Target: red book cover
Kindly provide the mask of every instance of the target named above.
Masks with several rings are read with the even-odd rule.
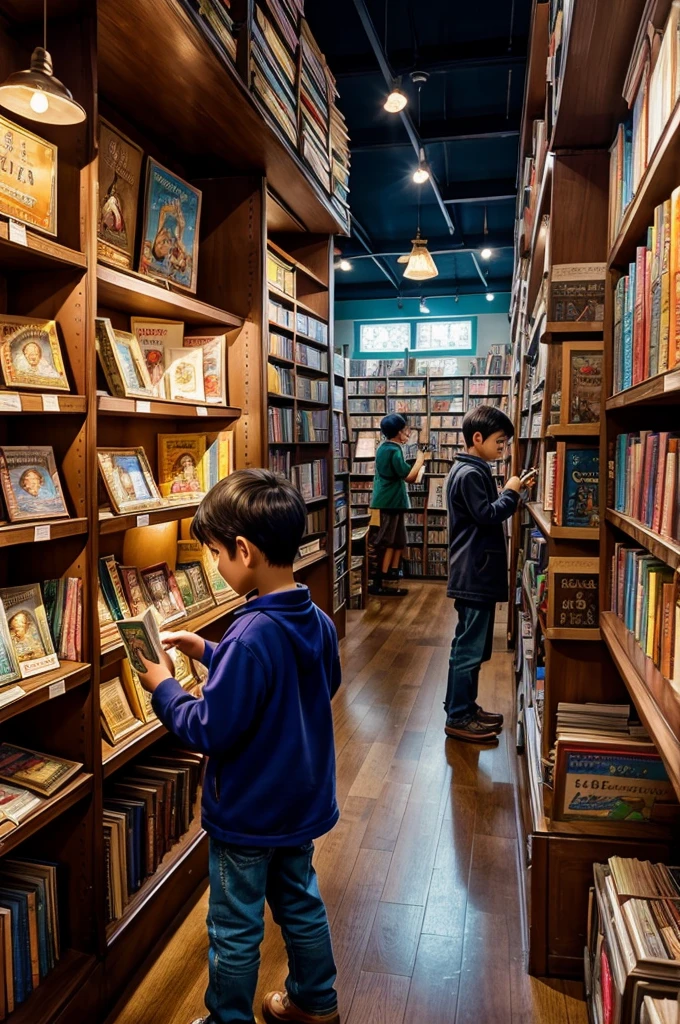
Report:
[[[600,961],[601,975],[602,1007],[602,1020],[603,1024],[613,1024],[614,1002],[614,984],[608,959],[605,946],[602,944]]]
[[[639,383],[644,377],[644,349],[646,294],[646,258],[647,247],[637,247],[636,252],[636,274],[634,304],[633,339],[633,384]]]
[[[652,516],[652,530],[658,534],[660,531],[663,508],[663,503],[665,486],[666,464],[666,458],[669,440],[669,432],[663,430],[659,435],[657,466],[654,494],[654,504]]]
[[[556,526],[562,525],[564,487],[565,453],[566,449],[565,442],[558,442],[556,446],[555,473],[555,481],[553,507],[553,521]]]
[[[652,275],[653,253],[652,249],[648,247],[645,252],[644,308],[644,331],[643,336],[642,379],[647,379],[650,375],[650,348],[651,326],[652,284]]]

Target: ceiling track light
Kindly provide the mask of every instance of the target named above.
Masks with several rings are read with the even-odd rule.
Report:
[[[340,271],[348,272],[352,270],[352,265],[350,261],[343,258],[335,265]]]
[[[486,294],[486,298],[487,302],[493,302],[495,298],[495,294],[491,292],[487,292]]]
[[[44,0],[43,15],[43,46],[36,47],[33,52],[29,69],[13,73],[0,87],[0,104],[14,113],[26,118],[44,123],[60,125],[70,125],[80,123],[86,119],[86,111],[73,97],[69,90],[53,74],[53,67],[51,55],[47,50],[47,0]]]
[[[422,184],[428,181],[430,177],[430,173],[427,167],[424,150],[423,150],[422,146],[419,151],[419,166],[413,174],[413,182],[417,184]]]
[[[389,113],[398,113],[405,109],[408,103],[408,98],[401,86],[401,77],[394,82],[391,90],[384,103],[384,109]]]
[[[427,305],[425,298],[424,297],[420,299],[419,312],[422,316],[430,313],[430,309]]]

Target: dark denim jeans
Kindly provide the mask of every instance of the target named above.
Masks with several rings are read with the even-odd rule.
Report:
[[[495,605],[476,604],[457,599],[454,604],[459,617],[451,647],[447,691],[444,704],[449,724],[463,725],[475,714],[480,665],[491,658],[492,651]]]
[[[264,903],[266,898],[276,922],[281,929],[287,950],[289,970],[286,988],[293,1003],[305,1012],[323,1014],[335,1011],[338,1002],[334,987],[336,974],[326,910],[319,892],[315,870],[312,865],[313,842],[290,848],[254,848],[225,844],[211,838],[209,859],[210,885],[209,911],[207,920],[210,944],[209,955],[209,983],[205,999],[211,1024],[253,1024],[253,1009],[260,959],[260,947],[264,933]]]

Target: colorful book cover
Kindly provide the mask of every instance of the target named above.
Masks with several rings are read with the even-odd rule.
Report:
[[[596,448],[577,449],[568,447],[565,452],[564,471],[563,512],[563,525],[569,527],[595,527],[599,525],[599,454]]]

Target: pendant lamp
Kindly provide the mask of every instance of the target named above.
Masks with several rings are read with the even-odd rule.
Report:
[[[413,247],[410,255],[406,258],[407,264],[403,277],[414,280],[426,280],[438,276],[438,270],[434,261],[427,248],[427,240],[420,237],[420,229],[418,228],[416,238],[412,240]]]
[[[86,119],[86,113],[82,106],[74,100],[71,93],[59,80],[54,77],[52,59],[46,47],[47,21],[47,0],[44,0],[44,22],[43,45],[35,48],[32,55],[30,69],[13,73],[0,87],[0,104],[11,111],[26,118],[44,123],[60,125],[68,125],[80,123]]]

